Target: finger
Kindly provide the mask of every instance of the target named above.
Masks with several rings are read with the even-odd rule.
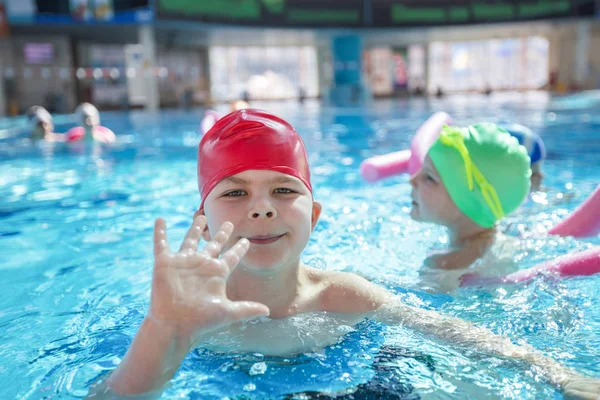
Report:
[[[230,222],[225,222],[220,228],[219,230],[212,240],[208,243],[204,249],[211,257],[218,257],[218,256],[229,239],[234,228],[233,224]]]
[[[199,241],[204,230],[206,226],[206,217],[202,215],[195,218],[184,239],[180,247],[180,251],[189,250],[196,251],[198,246]]]
[[[254,302],[245,301],[243,302],[235,302],[231,304],[231,311],[233,320],[236,321],[247,320],[262,316],[269,316],[270,312],[269,308],[265,305],[260,303]]]
[[[249,241],[244,238],[238,241],[233,247],[223,254],[221,260],[225,262],[230,271],[234,269],[249,249],[250,245]]]
[[[169,251],[168,241],[166,231],[166,222],[161,218],[157,218],[155,222],[154,231],[154,256],[156,257],[161,254]]]

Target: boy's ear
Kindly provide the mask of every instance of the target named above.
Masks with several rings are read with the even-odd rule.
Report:
[[[208,225],[207,225],[204,230],[202,234],[202,239],[207,242],[211,240],[210,234],[208,229]],[[204,215],[204,208],[197,210],[194,215],[194,219],[199,216]]]
[[[319,202],[315,201],[313,201],[312,213],[311,226],[312,224],[311,231],[313,231],[317,223],[320,216],[322,210],[322,206]]]

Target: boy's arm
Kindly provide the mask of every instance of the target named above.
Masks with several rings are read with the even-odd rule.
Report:
[[[120,365],[113,371],[103,387],[90,394],[89,398],[97,398],[146,394],[143,398],[159,396],[164,386],[173,376],[190,349],[206,334],[239,321],[269,314],[268,308],[262,304],[249,302],[232,302],[226,296],[225,287],[227,278],[249,248],[247,240],[240,240],[219,258],[221,251],[228,241],[233,229],[232,223],[226,223],[202,251],[197,251],[199,241],[206,224],[205,216],[196,217],[178,253],[171,253],[167,243],[165,222],[160,219],[156,222],[154,236],[154,253],[155,261],[152,282],[150,309]]]
[[[497,355],[525,362],[538,368],[550,382],[563,390],[566,394],[579,398],[600,399],[600,379],[585,377],[553,360],[529,345],[515,345],[508,338],[495,334],[488,329],[476,326],[469,322],[458,318],[445,316],[435,311],[408,306],[397,296],[381,287],[353,274],[338,274],[328,289],[325,298],[325,307],[331,311],[348,312],[365,312],[374,310],[370,317],[387,324],[399,324],[423,333],[432,335],[456,345],[467,347],[485,353]]]
[[[174,329],[156,321],[147,316],[142,323],[134,339],[124,358],[116,369],[99,380],[90,388],[89,399],[101,399],[128,398],[132,396],[137,399],[152,399],[159,398],[162,392],[164,384],[172,378],[189,351],[190,347],[184,338],[179,338]]]

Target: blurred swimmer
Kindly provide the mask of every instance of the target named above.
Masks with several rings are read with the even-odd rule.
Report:
[[[43,107],[39,106],[32,106],[26,114],[30,119],[30,138],[35,141],[42,140],[50,142],[61,142],[65,140],[65,134],[54,133],[54,127],[52,115]]]
[[[75,115],[78,117],[80,126],[72,128],[67,132],[67,142],[75,142],[84,139],[87,141],[95,141],[107,144],[115,142],[116,138],[115,134],[109,129],[100,125],[100,118],[99,113],[96,107],[89,103],[81,103],[75,111]]]

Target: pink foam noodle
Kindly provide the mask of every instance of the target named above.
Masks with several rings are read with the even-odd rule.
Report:
[[[368,182],[375,182],[381,179],[396,175],[403,173],[408,173],[413,176],[421,168],[428,150],[437,139],[444,125],[448,125],[452,124],[452,119],[446,112],[436,112],[420,126],[412,140],[410,150],[405,150],[369,158],[361,163],[360,170],[362,176]]]
[[[94,129],[94,139],[100,142],[105,143],[111,143],[115,141],[115,135],[110,129],[103,126],[95,126]],[[69,142],[74,142],[82,140],[85,136],[85,128],[78,126],[72,128],[67,131],[66,136],[66,140]]]
[[[600,232],[600,184],[594,192],[568,217],[563,221],[549,231],[550,234],[562,236],[584,237],[595,236]]]
[[[360,173],[367,182],[375,182],[381,179],[400,174],[408,171],[408,166],[411,155],[410,150],[403,150],[401,151],[373,157],[366,160],[360,165]]]
[[[477,274],[466,274],[461,277],[461,286],[484,286],[519,283],[528,281],[541,274],[550,275],[560,278],[579,276],[586,276],[593,275],[600,272],[600,247],[595,247],[588,250],[564,255],[553,260],[542,263],[528,269],[515,272],[504,276],[496,277],[482,277]]]
[[[444,125],[452,125],[452,119],[446,112],[436,112],[419,127],[411,143],[411,156],[408,167],[408,172],[411,176],[418,172],[421,168],[428,151],[439,136]]]
[[[82,127],[78,126],[70,129],[67,131],[66,136],[68,142],[72,142],[80,140],[85,136],[85,129]]]

